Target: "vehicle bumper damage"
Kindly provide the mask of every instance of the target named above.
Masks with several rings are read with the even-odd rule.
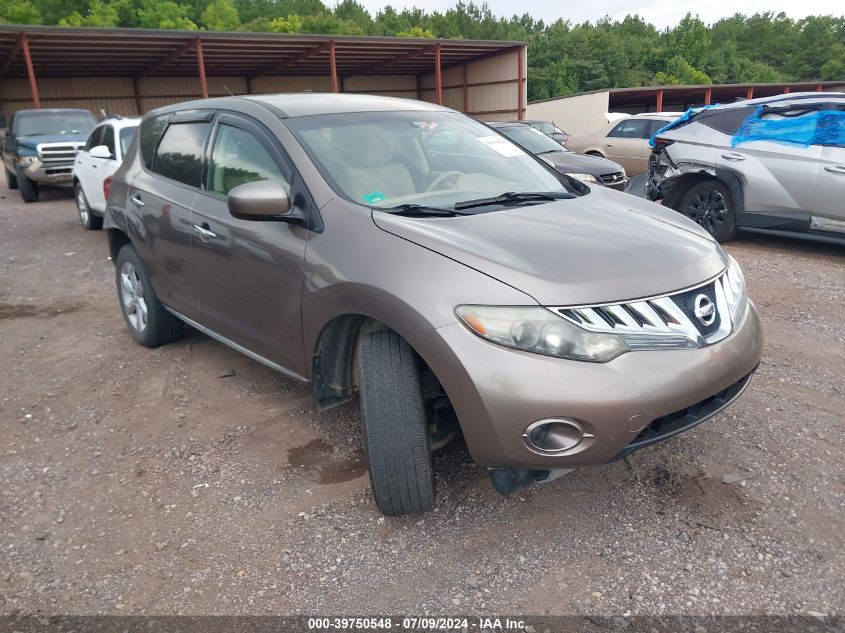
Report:
[[[646,188],[647,198],[652,201],[663,200],[667,206],[673,206],[665,201],[673,199],[674,195],[672,191],[673,187],[685,176],[698,174],[716,177],[716,172],[714,168],[705,164],[688,162],[674,163],[667,150],[667,145],[656,146],[649,157],[648,166],[648,176]]]

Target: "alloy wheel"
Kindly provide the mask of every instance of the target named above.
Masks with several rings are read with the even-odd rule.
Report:
[[[699,192],[689,203],[685,213],[693,220],[704,228],[710,233],[713,234],[721,227],[725,220],[728,213],[728,204],[721,192],[714,189],[709,189]]]
[[[90,212],[84,194],[81,187],[77,187],[76,200],[80,221],[83,226],[88,226]]]
[[[144,292],[143,284],[134,265],[129,262],[125,262],[120,271],[121,285],[121,298],[126,316],[130,326],[138,332],[143,332],[147,325],[148,312]]]

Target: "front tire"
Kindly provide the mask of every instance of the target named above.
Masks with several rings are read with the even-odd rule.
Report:
[[[432,509],[434,497],[434,479],[427,423],[420,385],[419,362],[414,350],[393,330],[381,330],[366,334],[361,340],[358,362],[359,399],[363,424],[365,450],[367,455],[370,479],[376,504],[383,514],[395,516],[424,512]]]
[[[24,174],[19,172],[17,176],[17,183],[23,200],[27,203],[38,202],[40,195],[40,187],[39,183],[32,180]]]
[[[16,175],[7,169],[5,171],[7,182],[8,188],[11,190],[18,190],[18,180]]]
[[[79,217],[80,224],[87,230],[101,230],[103,219],[95,215],[91,209],[81,185],[78,181],[74,187],[74,195]]]
[[[180,320],[167,311],[158,299],[146,271],[134,246],[127,244],[120,249],[115,263],[117,292],[123,316],[135,340],[142,345],[152,348],[174,341],[181,337],[185,327]]]
[[[727,186],[718,180],[705,180],[693,185],[681,198],[676,209],[700,225],[706,230],[719,242],[729,241],[736,235],[736,219],[734,202]]]

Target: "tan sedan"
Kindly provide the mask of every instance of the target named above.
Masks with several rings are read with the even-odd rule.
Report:
[[[569,136],[565,144],[566,148],[581,154],[591,155],[609,159],[622,165],[629,176],[635,176],[647,172],[647,163],[651,148],[647,142],[655,132],[682,115],[680,113],[643,113],[615,121],[590,134]]]

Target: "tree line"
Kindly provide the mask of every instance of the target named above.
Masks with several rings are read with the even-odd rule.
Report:
[[[658,85],[834,80],[845,80],[845,16],[812,16],[796,20],[781,13],[736,14],[709,25],[689,13],[673,28],[659,29],[638,15],[630,15],[619,21],[609,18],[576,24],[562,18],[548,24],[527,14],[507,18],[494,15],[487,5],[461,1],[445,12],[385,7],[373,16],[357,0],[343,0],[331,7],[318,0],[0,0],[0,22],[22,24],[49,24],[67,26],[134,27],[219,31],[236,31],[443,38],[511,40],[528,41],[528,98],[532,100],[603,88]]]

